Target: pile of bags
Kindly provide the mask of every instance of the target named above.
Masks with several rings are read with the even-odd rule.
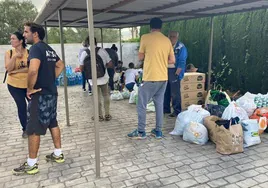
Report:
[[[206,99],[205,107],[204,110],[201,106],[195,105],[189,106],[187,110],[179,114],[177,117],[174,130],[169,134],[174,135],[182,135],[184,141],[186,141],[202,145],[206,143],[209,139],[216,144],[216,151],[222,154],[234,154],[243,152],[244,148],[259,144],[261,143],[260,134],[267,130],[268,122],[267,120],[268,116],[268,107],[263,106],[258,108],[258,102],[264,97],[260,97],[260,94],[256,95],[249,93],[247,93],[236,101],[232,101],[228,95],[220,90],[210,90]]]
[[[117,100],[129,99],[130,97],[130,93],[125,87],[122,92],[121,92],[117,90],[116,90],[112,93],[110,97],[111,97],[111,100],[115,100],[119,101]]]

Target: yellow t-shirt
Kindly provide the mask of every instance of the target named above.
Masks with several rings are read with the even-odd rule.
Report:
[[[7,85],[8,84],[14,87],[19,88],[27,88],[27,77],[28,73],[13,73],[15,74],[8,75],[7,81]],[[16,60],[15,69],[13,70],[18,70],[23,68],[27,68],[27,61],[28,55],[29,55],[27,50],[25,50],[25,53],[24,53],[22,58],[17,58]],[[12,56],[17,53],[16,52],[15,49],[12,49]],[[10,58],[10,50],[9,50],[5,53],[7,53]]]
[[[146,81],[164,81],[168,80],[168,61],[169,55],[173,55],[174,51],[170,40],[160,32],[151,32],[153,33],[146,34],[141,37],[140,46],[139,52],[145,54],[145,56],[143,68],[143,80]]]

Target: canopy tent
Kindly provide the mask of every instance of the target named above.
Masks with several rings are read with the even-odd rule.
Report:
[[[96,176],[100,177],[100,156],[99,137],[98,114],[97,80],[96,73],[96,67],[94,41],[94,32],[90,32],[95,28],[123,28],[143,25],[148,24],[150,19],[154,17],[159,17],[165,22],[206,17],[211,17],[211,31],[210,44],[208,73],[208,83],[210,83],[212,56],[213,34],[213,17],[217,15],[242,12],[260,9],[264,9],[268,8],[268,0],[47,0],[45,4],[35,20],[36,23],[42,24],[48,27],[54,27],[59,26],[61,34],[62,59],[65,60],[64,54],[63,33],[62,27],[89,27],[92,66],[93,82],[94,111],[95,139]],[[65,100],[67,125],[70,125],[69,120],[68,98],[67,91],[67,83],[66,74],[64,70],[65,90]],[[121,29],[120,31],[120,42],[121,40]]]

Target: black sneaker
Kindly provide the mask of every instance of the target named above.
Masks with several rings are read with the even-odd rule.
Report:
[[[23,131],[22,136],[22,138],[28,138],[28,135],[26,131]]]
[[[33,175],[38,173],[39,171],[37,162],[33,167],[32,165],[32,167],[27,164],[29,163],[25,162],[24,164],[19,167],[12,170],[13,175],[21,175],[26,174]]]
[[[176,117],[178,116],[178,114],[172,113],[168,115],[170,116],[168,117],[173,117],[171,118]]]
[[[62,163],[65,162],[64,155],[62,154],[59,156],[57,156],[53,153],[49,155],[46,155],[46,161],[48,161],[49,163],[49,161],[58,163]]]

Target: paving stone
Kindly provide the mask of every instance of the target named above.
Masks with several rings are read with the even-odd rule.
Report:
[[[239,186],[244,188],[251,187],[258,184],[258,182],[250,178],[246,178],[248,179],[241,181],[237,183],[235,183]]]
[[[146,182],[147,187],[150,188],[155,188],[159,187],[160,188],[162,185],[160,181],[158,180],[153,180],[155,181]]]
[[[268,176],[265,174],[260,174],[255,177],[252,178],[259,183],[263,183],[267,181],[268,183]]]
[[[204,175],[202,175],[200,176],[194,177],[194,178],[197,182],[201,184],[204,183],[208,182],[210,179]]]
[[[241,175],[247,178],[252,177],[253,177],[259,174],[257,171],[253,170],[250,170],[240,173]]]
[[[178,174],[178,172],[173,169],[172,169],[158,173],[157,174],[158,176],[162,178],[172,176]]]
[[[223,178],[226,180],[230,183],[235,183],[241,181],[245,179],[245,177],[240,174],[236,174]]]
[[[178,187],[183,188],[192,187],[197,184],[198,184],[195,180],[191,179],[187,179],[189,180],[184,180],[177,183],[176,184]]]
[[[139,177],[137,178],[133,178],[129,180],[124,181],[127,186],[137,185],[138,184],[146,182],[146,181],[143,177]]]
[[[169,176],[171,177],[161,178],[160,179],[161,183],[164,185],[166,185],[178,182],[181,180],[178,176]]]
[[[214,180],[210,182],[208,182],[208,184],[209,186],[217,188],[227,184],[227,183],[228,182],[223,179],[216,179],[218,180]]]

